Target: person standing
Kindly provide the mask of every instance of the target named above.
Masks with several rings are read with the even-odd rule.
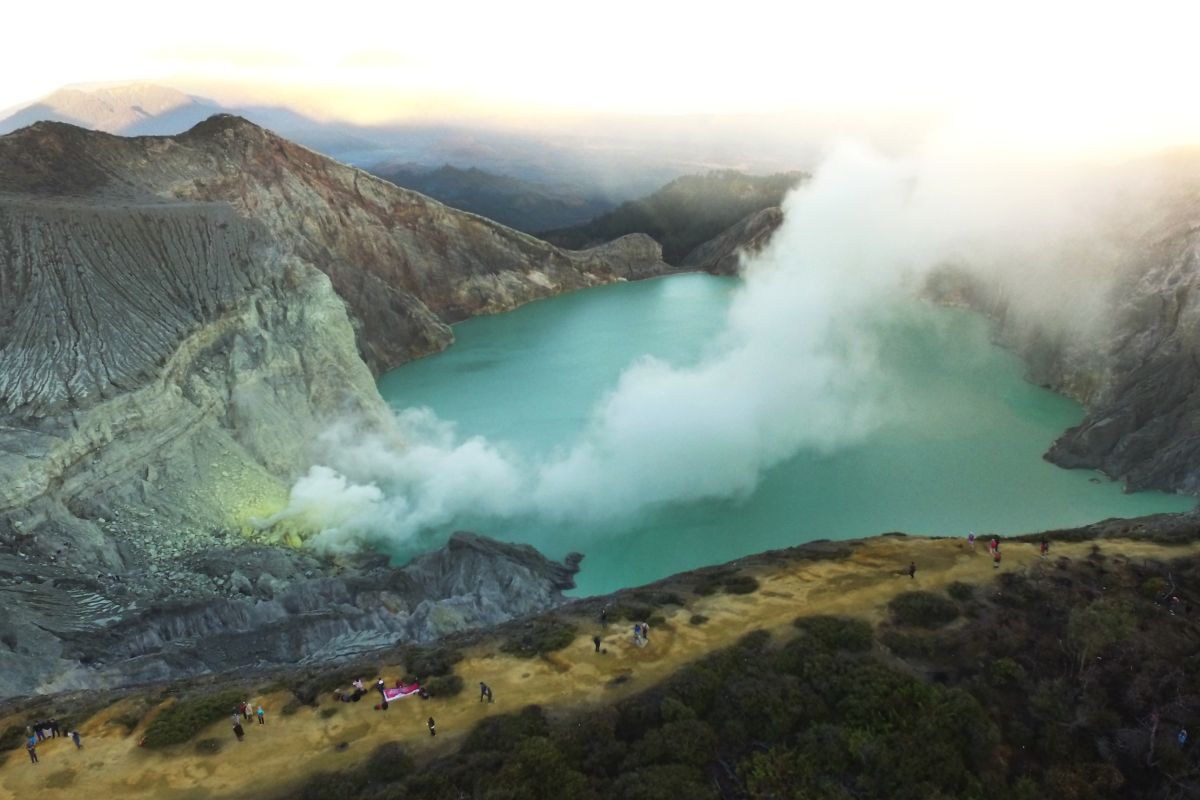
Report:
[[[431,737],[436,736],[436,725],[435,721],[433,717],[429,717],[427,721],[427,726]]]
[[[1000,550],[997,548],[992,551],[993,563],[993,568],[997,570],[1000,566],[1001,560],[1001,555]]]
[[[598,635],[594,635],[592,640],[595,648],[595,653],[600,653],[602,638]]]
[[[1043,537],[1040,544],[1040,556],[1045,559],[1048,555],[1049,549],[1049,544],[1047,539]]]
[[[69,733],[77,749],[82,749],[81,740],[81,735],[77,729]]]
[[[969,548],[973,553],[975,550],[975,535],[973,531],[970,531],[967,538]]]
[[[907,571],[911,579],[915,579],[915,574],[916,570],[915,561],[911,561]]]
[[[256,713],[258,720],[259,725],[265,725],[265,713],[264,709],[260,703],[257,708]]]
[[[649,628],[648,623],[642,621],[641,626],[641,630],[642,642],[643,646],[648,644],[648,634]]]
[[[27,749],[32,763],[37,764],[39,761],[36,750],[38,742],[36,736],[29,738],[27,742]]]
[[[491,688],[484,682],[479,682],[480,690],[480,703],[486,698],[488,703],[493,703],[493,697]]]
[[[233,731],[236,737],[239,742],[243,741],[244,736],[245,732],[240,720],[239,720],[234,723],[233,727]]]

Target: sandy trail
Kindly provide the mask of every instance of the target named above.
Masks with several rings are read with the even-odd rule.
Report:
[[[753,628],[793,630],[791,620],[805,614],[844,614],[877,622],[885,616],[887,601],[904,590],[941,588],[953,581],[984,583],[995,575],[983,541],[974,553],[960,540],[881,536],[856,547],[850,558],[821,561],[783,561],[778,565],[750,571],[760,577],[761,589],[751,595],[717,595],[693,598],[685,608],[665,608],[666,624],[653,627],[647,648],[633,646],[630,623],[611,623],[603,633],[604,654],[595,654],[591,637],[602,631],[595,620],[580,620],[580,635],[570,647],[547,657],[524,661],[500,653],[494,643],[472,648],[455,668],[467,685],[458,698],[421,700],[414,697],[393,702],[387,712],[373,711],[373,692],[355,705],[322,699],[320,705],[284,717],[277,711],[292,698],[287,691],[250,698],[267,710],[267,725],[247,724],[245,741],[237,743],[226,719],[211,726],[202,736],[226,741],[216,755],[197,754],[193,743],[153,752],[136,746],[143,726],[127,736],[107,721],[123,710],[120,702],[81,725],[84,749],[77,751],[69,739],[49,740],[39,747],[40,765],[31,765],[23,749],[10,753],[0,770],[0,800],[37,797],[41,800],[87,796],[128,800],[194,800],[278,795],[314,773],[358,765],[383,741],[402,740],[418,762],[455,745],[480,719],[535,703],[556,711],[609,702],[649,687],[685,663],[730,644]],[[1172,558],[1197,551],[1200,545],[1166,547],[1142,541],[1110,540],[1052,545],[1051,556],[1085,557],[1094,547],[1130,558]],[[1005,542],[1001,572],[1025,569],[1040,560],[1035,544]],[[494,689],[494,704],[478,703],[477,682],[483,680]],[[437,721],[438,737],[430,738],[424,722],[431,714]],[[698,626],[689,624],[692,614],[704,614],[710,621]],[[391,682],[403,672],[394,665],[383,672]],[[911,560],[918,566],[915,580],[903,573]]]

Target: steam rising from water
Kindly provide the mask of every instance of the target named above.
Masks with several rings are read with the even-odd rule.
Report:
[[[448,525],[461,515],[500,517],[530,514],[566,521],[635,513],[649,505],[749,495],[765,470],[805,448],[831,451],[862,439],[890,418],[885,365],[878,363],[876,331],[898,297],[920,292],[931,269],[949,266],[970,272],[981,286],[1033,321],[1078,327],[1093,325],[1115,267],[1117,251],[1098,236],[1096,209],[1081,206],[1079,184],[1065,176],[942,150],[936,159],[892,160],[849,146],[833,153],[809,181],[785,200],[785,221],[765,251],[744,266],[745,282],[735,296],[723,332],[699,365],[679,367],[648,357],[629,365],[610,394],[597,400],[580,439],[534,462],[517,456],[500,443],[458,438],[452,425],[419,408],[398,413],[393,431],[364,435],[345,425],[330,430],[320,444],[327,457],[294,485],[288,507],[263,524],[292,519],[320,529],[315,545],[333,551],[352,549],[365,541],[405,538],[425,529]]]

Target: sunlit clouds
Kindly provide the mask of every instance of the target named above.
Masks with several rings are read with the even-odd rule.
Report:
[[[27,102],[64,84],[137,80],[161,82],[187,91],[216,93],[220,100],[285,102],[313,115],[370,123],[441,114],[531,118],[599,113],[653,115],[798,111],[845,113],[918,111],[982,117],[1002,140],[1027,148],[1135,148],[1200,139],[1200,108],[1188,100],[1194,93],[1193,42],[1200,11],[1194,4],[1169,2],[1129,4],[1013,2],[983,4],[930,0],[923,2],[770,3],[758,0],[726,5],[618,0],[600,5],[519,0],[507,3],[346,2],[319,6],[264,4],[215,0],[183,15],[159,3],[124,0],[113,4],[19,5],[7,11],[0,108]]]

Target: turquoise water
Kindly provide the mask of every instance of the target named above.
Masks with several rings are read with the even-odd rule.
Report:
[[[556,559],[575,549],[586,554],[576,594],[593,594],[645,583],[675,572],[810,540],[851,538],[889,531],[934,535],[1029,532],[1078,525],[1109,517],[1191,509],[1194,499],[1158,493],[1123,494],[1120,486],[1091,471],[1059,469],[1040,458],[1055,437],[1083,418],[1077,403],[1023,381],[1020,360],[989,342],[986,321],[967,312],[914,304],[879,327],[880,362],[886,365],[888,421],[862,442],[825,454],[806,450],[767,471],[754,494],[741,500],[713,500],[647,510],[635,518],[603,522],[555,522],[532,518],[501,519],[465,518],[395,550],[398,561],[438,545],[454,528],[472,529],[501,539],[529,543]],[[507,314],[470,320],[455,327],[457,343],[444,353],[402,366],[380,377],[379,389],[394,408],[426,406],[456,425],[460,436],[482,435],[532,459],[569,445],[584,428],[588,412],[633,360],[647,353],[680,366],[696,362],[720,330],[737,281],[701,275],[603,287],[531,304]]]

